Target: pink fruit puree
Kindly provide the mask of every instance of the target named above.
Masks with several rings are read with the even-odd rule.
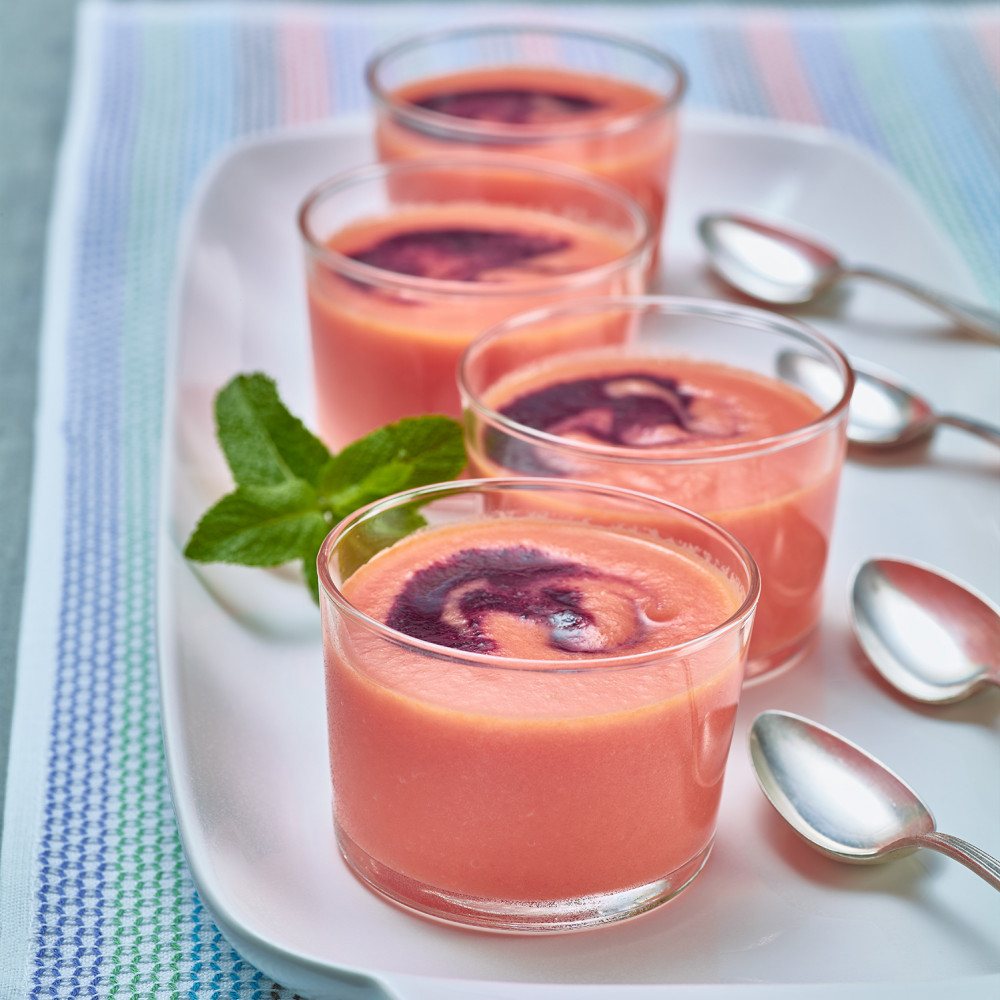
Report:
[[[378,116],[376,135],[379,158],[385,161],[432,156],[452,156],[467,152],[508,152],[553,160],[593,173],[622,186],[634,197],[658,228],[663,215],[667,186],[676,140],[676,117],[672,114],[655,114],[664,97],[642,86],[597,74],[560,69],[519,66],[500,66],[426,78],[396,90],[390,97],[403,104],[418,105],[460,121],[474,121],[499,126],[509,143],[476,141],[474,133],[446,137],[413,126],[384,108]]]
[[[502,428],[477,427],[468,440],[473,474],[491,476],[522,473],[565,476],[642,491],[699,511],[729,530],[745,544],[758,563],[762,590],[750,650],[750,675],[784,660],[814,630],[820,614],[821,592],[844,446],[842,435],[807,434],[795,445],[770,449],[755,444],[808,426],[822,415],[821,409],[800,391],[776,379],[716,363],[673,358],[629,358],[596,355],[540,364],[512,373],[481,394],[486,405],[517,423],[526,423],[578,444],[577,448],[539,447],[510,438]],[[581,393],[593,389],[588,379],[606,386],[610,399],[579,402]],[[572,397],[575,401],[567,411],[564,401]],[[719,450],[733,448],[729,458]]]
[[[377,555],[341,587],[348,600],[374,618],[447,640],[451,649],[389,642],[345,616],[325,634],[331,765],[339,836],[401,876],[453,893],[510,900],[560,899],[614,891],[659,880],[692,860],[711,844],[742,677],[740,639],[696,645],[684,655],[659,650],[703,635],[733,616],[744,597],[723,573],[688,551],[619,530],[530,517],[501,517],[421,531]],[[602,658],[628,656],[627,666],[601,667]]]
[[[330,445],[337,448],[389,422],[424,413],[460,414],[455,371],[462,350],[474,336],[507,316],[554,301],[578,286],[597,294],[637,291],[641,287],[643,260],[633,268],[611,266],[627,257],[632,248],[619,233],[529,209],[462,202],[401,209],[387,218],[371,218],[348,226],[327,241],[331,250],[379,269],[391,280],[366,284],[318,261],[310,264],[309,299],[319,429]],[[402,283],[392,284],[392,275],[403,275]]]

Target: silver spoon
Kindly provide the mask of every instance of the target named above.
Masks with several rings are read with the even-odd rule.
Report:
[[[991,685],[1000,686],[1000,609],[954,579],[919,563],[884,557],[868,559],[856,572],[851,589],[851,617],[853,630],[868,659],[884,678],[907,696],[930,705],[958,701]]]
[[[924,398],[896,380],[894,376],[852,363],[855,379],[848,419],[848,437],[851,442],[869,448],[893,448],[903,446],[931,436],[938,425],[946,425],[963,430],[996,445],[1000,445],[1000,427],[975,419],[950,413],[935,412]]]
[[[756,717],[749,732],[749,753],[761,789],[774,807],[799,835],[832,859],[857,863],[874,863],[908,854],[920,847],[930,848],[960,862],[1000,891],[1000,862],[980,849],[956,837],[936,831],[934,816],[913,790],[877,759],[830,730],[795,714],[767,710]]]
[[[852,360],[854,383],[848,415],[847,435],[849,442],[868,450],[878,450],[899,448],[930,437],[940,424],[964,430],[1000,447],[1000,427],[974,418],[934,411],[928,401],[898,380],[892,373]],[[777,367],[780,376],[807,390],[820,399],[828,399],[832,403],[839,396],[840,382],[825,364],[803,353],[787,351],[779,354]]]
[[[1000,343],[1000,313],[965,302],[912,280],[872,266],[849,266],[833,251],[805,235],[748,215],[736,213],[705,214],[698,222],[698,233],[708,251],[711,265],[721,278],[746,295],[767,303],[789,305],[808,303],[844,278],[867,278],[904,291],[945,315],[962,328],[995,343]]]

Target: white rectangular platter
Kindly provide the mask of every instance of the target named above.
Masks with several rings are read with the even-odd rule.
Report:
[[[801,667],[748,689],[739,716],[714,851],[702,876],[676,901],[635,921],[598,931],[543,938],[508,937],[452,929],[420,919],[378,900],[353,879],[337,854],[332,831],[318,615],[296,574],[187,564],[180,553],[200,513],[231,486],[213,432],[212,398],[232,374],[258,370],[272,375],[291,409],[310,423],[312,406],[303,271],[294,213],[305,192],[329,174],[373,158],[367,122],[349,121],[316,132],[285,133],[236,146],[208,173],[190,210],[179,258],[165,434],[160,562],[160,669],[165,746],[177,821],[194,880],[221,929],[250,962],[305,998],[579,998],[840,996],[849,983],[854,996],[975,996],[1000,995],[1000,895],[963,868],[925,851],[893,864],[868,868],[840,865],[819,856],[784,827],[755,785],[746,752],[746,727],[765,707],[797,711],[838,730],[888,763],[931,804],[940,828],[1000,854],[1000,692],[937,711],[908,705],[876,679],[849,635],[846,594],[854,568],[870,554],[893,554],[932,563],[1000,600],[1000,457],[985,443],[942,429],[927,452],[876,464],[848,463],[830,561],[821,641]],[[858,261],[876,262],[973,298],[977,293],[959,257],[901,181],[866,154],[822,131],[691,114],[686,121],[673,191],[662,290],[721,297],[694,239],[694,219],[705,210],[740,207],[783,217],[823,234]],[[960,339],[927,312],[889,291],[860,289],[806,315],[850,353],[895,370],[939,406],[1000,423],[1000,349]]]

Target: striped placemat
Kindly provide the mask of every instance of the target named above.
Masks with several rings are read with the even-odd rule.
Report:
[[[1000,10],[978,5],[779,8],[708,6],[608,6],[286,5],[88,3],[82,8],[72,104],[59,177],[48,267],[36,480],[0,882],[0,997],[288,997],[234,953],[212,924],[187,873],[172,814],[161,749],[155,664],[155,531],[165,354],[172,277],[180,222],[200,172],[237,137],[365,109],[362,66],[372,48],[395,37],[455,21],[512,17],[586,22],[636,36],[679,55],[692,76],[688,106],[825,126],[858,140],[906,177],[962,254],[988,297],[1000,304]]]

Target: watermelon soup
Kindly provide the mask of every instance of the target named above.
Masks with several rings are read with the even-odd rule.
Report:
[[[365,75],[376,105],[376,144],[380,160],[490,153],[552,160],[590,172],[625,188],[648,214],[658,236],[661,230],[677,143],[678,108],[687,85],[684,70],[670,55],[629,39],[546,27],[493,26],[458,30],[405,40],[373,58]]]
[[[435,487],[421,492],[426,525],[372,555],[351,528],[328,540],[320,557],[332,781],[338,843],[352,870],[374,889],[425,914],[495,930],[566,930],[630,916],[677,894],[702,868],[711,846],[740,690],[755,592],[755,573],[744,549],[716,526],[682,509],[622,491],[539,480],[488,481]],[[414,508],[403,499],[382,504],[384,519]],[[384,532],[361,517],[362,532],[385,544]]]
[[[747,677],[767,676],[802,659],[813,640],[821,613],[824,576],[845,449],[845,425],[851,373],[843,357],[792,321],[721,304],[645,299],[616,307],[603,301],[555,310],[552,320],[512,321],[471,346],[460,369],[472,476],[562,476],[631,488],[698,510],[736,535],[751,551],[760,569],[762,586]],[[816,364],[828,364],[829,398],[816,398],[778,375],[783,351],[815,351]]]
[[[462,351],[477,334],[511,314],[581,294],[610,294],[642,291],[653,238],[642,212],[626,194],[588,176],[543,165],[516,167],[484,161],[461,164],[425,162],[363,168],[331,180],[308,198],[299,216],[306,246],[307,283],[318,427],[323,438],[335,449],[389,422],[426,413],[460,414],[455,370]]]

